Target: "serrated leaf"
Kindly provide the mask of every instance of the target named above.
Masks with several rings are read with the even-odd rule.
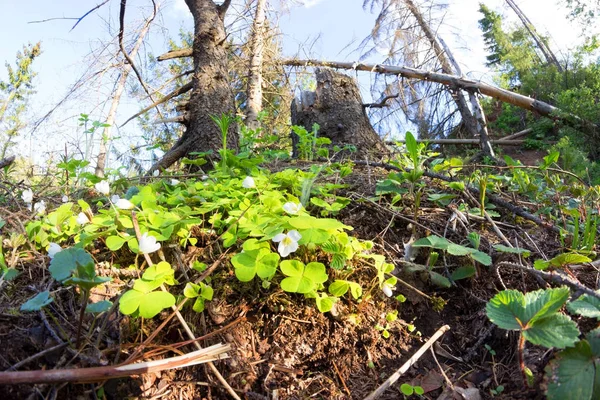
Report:
[[[477,250],[470,254],[471,258],[485,266],[490,266],[492,263],[492,258],[487,254],[481,251]]]
[[[534,263],[534,268],[537,270],[545,270],[550,266],[550,262],[548,261],[540,260],[536,260]]]
[[[563,267],[567,265],[586,263],[592,261],[591,259],[583,255],[575,253],[565,253],[557,256],[553,258],[549,261],[552,266],[559,267]]]
[[[594,356],[591,349],[590,345],[587,341],[583,340],[576,344],[574,348],[570,348],[562,351],[546,366],[547,389],[546,394],[548,400],[588,400],[598,398],[599,393],[594,391],[595,382],[599,379]]]
[[[600,319],[600,300],[596,297],[591,296],[584,294],[574,301],[567,303],[567,309],[572,313],[586,317]]]
[[[525,305],[524,322],[531,323],[538,319],[543,318],[559,311],[560,309],[565,303],[570,293],[569,289],[566,287],[562,287],[544,290],[538,290],[525,294]]]
[[[530,323],[529,327],[521,333],[531,343],[544,346],[548,348],[554,347],[562,349],[573,346],[579,339],[579,330],[576,323],[567,316],[563,314],[556,314],[536,320]]]
[[[50,295],[49,291],[43,291],[31,298],[20,307],[20,311],[39,311],[45,306],[53,302],[53,299]]]
[[[467,247],[452,243],[451,243],[447,246],[446,250],[449,254],[457,256],[462,256],[473,253],[476,249],[467,248]]]
[[[521,321],[524,319],[525,299],[524,295],[520,292],[516,290],[504,290],[493,297],[486,305],[486,313],[491,322],[495,324],[499,327],[506,330],[521,330],[527,321]]]

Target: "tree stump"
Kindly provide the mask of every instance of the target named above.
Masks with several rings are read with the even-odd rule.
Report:
[[[384,143],[372,126],[365,111],[357,83],[352,77],[326,68],[317,68],[315,74],[317,82],[316,92],[302,92],[300,98],[293,101],[291,108],[291,121],[293,125],[303,126],[306,130],[310,132],[314,123],[318,123],[320,127],[318,137],[327,137],[332,141],[332,145],[344,146],[351,145],[356,146],[356,152],[350,154],[350,158],[379,160],[389,152]],[[292,137],[294,157],[297,157],[297,135],[292,132]]]

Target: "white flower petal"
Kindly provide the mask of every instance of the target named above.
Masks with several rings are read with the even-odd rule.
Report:
[[[23,201],[26,203],[32,203],[33,197],[33,193],[31,189],[27,189],[23,191],[21,196]]]
[[[286,235],[282,233],[275,235],[272,240],[274,243],[280,242],[286,238]]]
[[[303,205],[296,203],[292,202],[288,202],[283,205],[283,207],[284,211],[289,214],[294,215],[298,213],[301,210],[302,206]]]
[[[296,230],[292,230],[288,232],[287,236],[294,241],[297,242],[302,238],[301,234]]]
[[[40,201],[35,203],[33,207],[33,211],[38,214],[41,214],[45,212],[46,210],[45,202],[44,200],[40,200]]]
[[[69,197],[66,195],[65,194],[62,198],[62,202],[65,203],[69,201]]]
[[[147,254],[152,253],[160,249],[161,248],[161,244],[157,242],[155,237],[151,236],[148,235],[148,233],[144,233],[140,239],[139,242],[139,251],[143,254]]]
[[[256,187],[254,179],[250,176],[248,176],[243,180],[242,185],[243,187],[247,189],[254,188]]]
[[[84,212],[80,212],[77,217],[76,222],[80,225],[84,225],[90,222],[91,222],[88,217]]]
[[[111,196],[110,200],[112,203],[116,203],[120,200],[120,196],[115,194]]]
[[[104,180],[95,184],[95,189],[100,193],[104,195],[108,195],[110,192],[110,187],[108,181]]]
[[[156,170],[154,170],[152,175],[155,177],[159,176],[160,172],[158,169]]]
[[[279,243],[278,247],[278,251],[282,258],[283,257],[287,257],[291,252],[290,248],[283,243],[283,241]]]
[[[384,294],[388,297],[392,297],[393,295],[393,290],[395,290],[395,287],[390,285],[386,283],[384,283],[382,287],[382,290]]]
[[[128,200],[126,199],[120,199],[114,204],[119,208],[125,210],[133,209],[136,206]]]
[[[53,259],[56,254],[61,251],[62,251],[62,249],[60,245],[56,243],[50,243],[47,250],[49,258]]]
[[[180,182],[179,180],[175,179],[171,179],[170,182],[171,185],[174,186],[178,185]]]

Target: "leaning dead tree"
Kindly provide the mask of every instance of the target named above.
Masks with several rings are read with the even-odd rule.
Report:
[[[317,84],[315,92],[304,91],[299,99],[292,101],[291,118],[292,125],[304,126],[309,133],[316,122],[319,126],[318,136],[330,138],[332,145],[342,146],[351,145],[357,149],[350,157],[362,159],[379,159],[388,153],[386,146],[372,126],[366,113],[361,98],[361,94],[355,79],[347,75],[339,73],[327,68],[316,68],[315,75]],[[294,155],[297,156],[297,136],[292,132],[292,137],[294,145]]]
[[[283,65],[298,67],[327,67],[341,69],[363,71],[387,75],[393,75],[398,77],[433,82],[446,86],[475,91],[481,94],[539,114],[564,123],[579,129],[587,135],[599,138],[600,125],[583,119],[575,115],[567,113],[556,107],[544,102],[482,82],[458,76],[416,69],[408,67],[344,62],[311,60],[288,59],[281,61]]]

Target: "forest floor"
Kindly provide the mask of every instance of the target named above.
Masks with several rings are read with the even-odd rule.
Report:
[[[480,267],[477,276],[460,281],[447,290],[435,286],[417,274],[408,274],[398,265],[395,273],[406,285],[398,284],[394,295],[402,293],[406,298],[404,304],[376,293],[359,303],[344,299],[336,304],[335,312],[322,314],[303,296],[276,291],[264,292],[258,282],[254,285],[242,284],[236,280],[229,263],[223,263],[213,274],[214,299],[207,304],[207,311],[199,314],[188,308],[181,313],[197,335],[209,335],[201,342],[202,347],[218,343],[231,343],[230,358],[214,363],[229,384],[244,399],[363,399],[404,363],[443,325],[451,326],[433,348],[435,353],[428,351],[380,399],[404,398],[398,387],[403,383],[423,387],[423,399],[522,399],[543,398],[541,377],[528,389],[523,383],[516,352],[518,335],[495,328],[485,314],[486,302],[505,287],[526,291],[540,288],[540,283],[527,274],[514,270]],[[52,318],[43,313],[20,313],[16,311],[37,288],[52,285],[47,270],[48,257],[40,255],[27,260],[23,272],[13,281],[5,284],[0,293],[0,369],[4,370],[57,344],[62,336],[55,322],[73,325],[77,319],[78,299],[73,291],[64,289],[58,293],[52,306]],[[77,399],[81,398],[216,399],[229,398],[223,387],[205,365],[91,384],[25,385],[0,386],[0,399]],[[382,168],[357,167],[343,182],[349,185],[342,194],[354,200],[336,217],[355,228],[352,235],[375,242],[375,249],[393,262],[404,258],[404,245],[411,237],[412,204],[408,195],[391,209],[386,199],[375,198],[375,182],[388,174]],[[59,349],[20,365],[20,369],[74,368],[122,361],[171,314],[168,310],[144,323],[114,314],[103,327],[105,348],[94,354],[80,354]],[[561,245],[555,233],[499,208],[498,225],[508,239],[528,243],[532,252],[553,255]],[[418,236],[437,234],[457,243],[464,242],[467,231],[459,225],[454,230],[448,225],[452,211],[424,198],[416,219]],[[500,241],[488,223],[470,219],[467,229],[481,235],[481,250],[492,255],[495,263],[500,259],[516,260],[516,255],[494,253],[492,245]],[[174,318],[145,349],[149,351],[165,350],[187,338]],[[202,251],[201,259],[210,266],[225,251],[217,244],[205,248],[211,237],[199,237],[200,241],[176,256],[183,259]],[[553,352],[527,344],[524,361],[536,377],[540,377]],[[128,277],[112,273],[113,281],[93,294],[99,299],[111,298],[122,290]],[[15,209],[2,209],[0,215],[7,223],[3,232],[22,231],[24,221]],[[574,272],[578,279],[595,287],[597,271],[580,269]],[[398,310],[398,320],[388,323],[389,339],[374,327],[386,324],[385,314],[394,308]],[[353,278],[367,288],[373,277],[357,269]],[[436,307],[427,296],[443,301],[443,307]],[[505,389],[493,396],[491,392],[501,386]],[[426,263],[419,254],[414,262]],[[440,184],[424,177],[431,186]]]

